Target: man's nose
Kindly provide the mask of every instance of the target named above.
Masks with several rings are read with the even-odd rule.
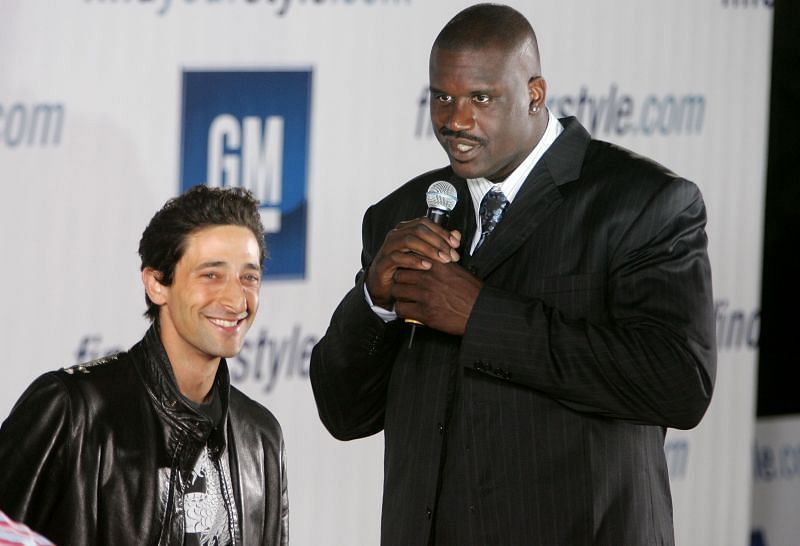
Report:
[[[234,277],[228,280],[225,284],[222,294],[221,303],[237,314],[247,310],[247,303],[244,286],[242,284],[239,279]]]
[[[454,131],[461,131],[470,129],[474,126],[475,116],[471,101],[467,99],[463,99],[454,101],[447,122],[447,127]]]

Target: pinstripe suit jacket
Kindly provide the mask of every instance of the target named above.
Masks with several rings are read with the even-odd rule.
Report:
[[[441,545],[646,546],[673,545],[672,508],[663,445],[666,427],[689,428],[698,424],[710,401],[716,366],[713,308],[703,200],[696,186],[651,161],[610,144],[593,140],[574,118],[564,118],[564,131],[536,166],[486,244],[461,263],[485,282],[461,338],[420,327],[410,350],[407,346],[408,329],[399,320],[385,325],[367,306],[363,293],[364,273],[388,233],[398,222],[426,214],[424,195],[431,181],[450,179],[460,195],[449,226],[474,234],[473,210],[465,181],[455,177],[449,167],[418,176],[369,209],[364,216],[362,272],[333,315],[329,329],[312,353],[311,380],[321,420],[335,437],[347,440],[385,432],[385,472],[381,540],[382,545]]]

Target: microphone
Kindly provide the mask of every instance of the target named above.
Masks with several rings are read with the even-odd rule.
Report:
[[[436,181],[431,184],[426,193],[426,201],[428,208],[426,215],[432,222],[446,229],[449,220],[450,212],[455,208],[457,201],[457,193],[456,189],[450,182],[444,181]],[[413,319],[404,319],[404,322],[412,325],[408,347],[411,348],[415,331],[417,325],[422,325],[422,323]]]
[[[444,181],[436,181],[430,185],[426,193],[426,201],[428,208],[426,216],[437,225],[446,228],[449,218],[449,213],[454,209],[457,202],[457,193],[456,189],[451,183]]]

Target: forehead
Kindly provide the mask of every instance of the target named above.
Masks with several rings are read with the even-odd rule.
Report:
[[[437,47],[432,50],[430,60],[430,84],[433,89],[448,90],[452,87],[466,88],[466,90],[474,90],[500,86],[507,84],[519,78],[527,81],[523,63],[516,52],[496,46],[489,46],[477,48],[443,49]]]
[[[249,262],[258,263],[259,247],[254,235],[248,228],[236,225],[206,226],[190,233],[186,238],[184,252],[179,263],[192,263],[210,261],[217,261],[233,263]]]

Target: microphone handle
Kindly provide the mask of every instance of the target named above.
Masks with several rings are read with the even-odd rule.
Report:
[[[432,207],[428,208],[426,216],[434,223],[446,229],[448,224],[449,216],[449,211]]]

